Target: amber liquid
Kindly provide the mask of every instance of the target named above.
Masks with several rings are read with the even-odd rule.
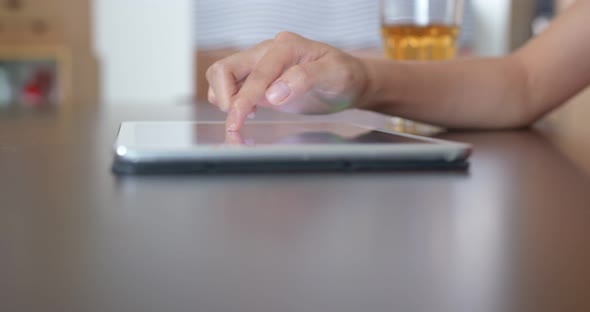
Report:
[[[383,25],[381,28],[382,37],[384,41],[384,51],[387,58],[399,60],[447,60],[453,58],[456,53],[456,45],[459,34],[459,27],[450,25],[434,24],[422,26],[418,25],[402,24],[398,25]]]

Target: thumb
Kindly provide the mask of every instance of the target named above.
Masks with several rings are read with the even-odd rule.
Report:
[[[267,102],[272,105],[279,106],[300,98],[319,84],[326,79],[326,75],[329,75],[329,71],[333,70],[326,61],[320,60],[312,62],[294,65],[287,70],[266,90],[265,95]]]

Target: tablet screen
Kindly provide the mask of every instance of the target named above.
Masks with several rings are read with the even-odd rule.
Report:
[[[325,122],[325,123],[247,123],[240,132],[229,133],[225,131],[224,123],[138,123],[134,125],[135,144],[139,146],[180,147],[199,145],[221,145],[225,144],[240,145],[276,145],[319,144],[323,145],[330,144],[381,144],[404,143],[433,144],[431,142],[374,130],[361,127],[350,124]]]

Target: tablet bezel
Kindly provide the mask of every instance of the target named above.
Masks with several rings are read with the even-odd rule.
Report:
[[[149,124],[176,124],[181,123],[189,125],[199,124],[204,125],[210,124],[218,126],[222,122],[168,121],[142,121],[138,122],[123,122],[120,127],[114,147],[115,155],[115,162],[129,166],[142,164],[205,163],[216,166],[225,163],[237,164],[260,163],[316,162],[320,163],[350,161],[365,163],[370,162],[382,163],[395,162],[422,163],[458,163],[463,162],[469,157],[472,147],[468,144],[454,142],[385,130],[356,124],[330,121],[302,121],[290,122],[258,121],[249,123],[249,125],[264,124],[274,124],[281,125],[288,124],[304,127],[311,124],[343,124],[373,131],[378,131],[424,142],[424,144],[412,143],[375,144],[371,143],[313,144],[281,145],[257,145],[253,146],[237,145],[213,145],[207,144],[173,148],[153,146],[148,147],[135,145],[135,126]]]

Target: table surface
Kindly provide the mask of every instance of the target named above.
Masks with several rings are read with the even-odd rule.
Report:
[[[189,106],[105,106],[92,110],[65,113],[9,111],[0,113],[0,311],[339,311],[590,311],[590,175],[574,162],[562,146],[546,131],[442,133],[438,137],[472,143],[475,148],[469,172],[415,172],[150,176],[118,178],[111,174],[112,144],[121,120],[221,120],[223,115],[206,105]],[[351,112],[323,118],[351,120],[383,127],[388,122],[384,117],[361,112]],[[303,118],[261,110],[259,119]],[[576,158],[590,159],[589,153]]]

